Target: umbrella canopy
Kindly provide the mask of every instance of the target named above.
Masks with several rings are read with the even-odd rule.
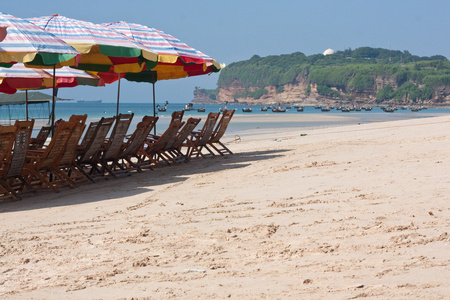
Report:
[[[42,69],[27,68],[22,64],[17,63],[9,68],[0,67],[0,92],[9,94],[13,94],[18,90],[42,89],[49,88],[53,88],[53,74]],[[72,87],[79,85],[99,86],[103,86],[105,85],[104,81],[100,78],[87,72],[66,67],[64,67],[55,70],[55,88]]]
[[[31,22],[48,32],[52,33],[76,49],[81,55],[77,64],[77,68],[93,71],[111,71],[116,73],[133,72],[139,72],[143,70],[145,66],[144,62],[152,66],[156,65],[157,58],[157,54],[144,46],[130,39],[125,36],[102,25],[96,24],[90,22],[72,19],[63,16],[55,15],[27,19]],[[65,65],[75,65],[74,60]]]
[[[26,63],[31,65],[52,66],[71,59],[75,57],[78,53],[74,48],[52,34],[43,30],[37,26],[27,21],[8,14],[0,13],[0,27],[6,28],[6,34],[3,41],[0,44],[0,63],[11,64],[18,62]]]
[[[158,54],[158,65],[151,69],[148,65],[145,71],[149,73],[130,74],[130,78],[124,77],[130,80],[153,82],[157,80],[176,79],[191,76],[202,75],[219,71],[221,66],[210,57],[186,44],[173,36],[157,29],[138,24],[130,23],[121,21],[113,23],[106,24],[107,27],[121,33],[152,50]]]
[[[8,68],[0,67],[0,92],[9,94],[13,94],[19,89],[39,89],[43,87],[44,80],[49,80],[50,86],[52,86],[52,76],[48,73],[41,69],[26,68],[23,64],[16,64]]]

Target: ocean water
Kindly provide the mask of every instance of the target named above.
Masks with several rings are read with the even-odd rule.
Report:
[[[295,107],[283,113],[275,113],[271,111],[260,111],[260,105],[253,105],[251,113],[242,112],[243,105],[228,105],[226,109],[235,109],[236,113],[229,126],[228,131],[237,134],[243,134],[247,131],[293,127],[306,128],[337,126],[349,124],[359,124],[417,118],[421,118],[442,115],[450,115],[450,109],[438,108],[430,108],[415,112],[399,109],[392,113],[384,112],[380,107],[375,107],[370,111],[359,111],[344,112],[337,110],[332,110],[327,113],[313,107],[306,106],[303,112],[298,112]],[[73,114],[88,114],[88,122],[96,121],[102,117],[116,116],[117,103],[79,103],[75,101],[61,101],[56,103],[55,114],[55,120],[61,119],[66,120]],[[134,118],[129,131],[132,132],[135,128],[137,123],[146,115],[153,115],[153,103],[119,103],[119,113],[134,113]],[[172,112],[182,110],[186,105],[182,103],[169,103],[166,112],[155,112],[159,119],[157,123],[157,131],[162,132],[166,129],[170,121]],[[209,112],[218,112],[224,105],[194,105],[194,110],[184,112],[184,118],[195,117],[205,120]],[[5,113],[5,107],[1,108],[0,117],[2,124],[8,123],[8,119],[25,119],[25,107],[20,105],[10,106]],[[35,132],[49,120],[37,119],[42,117],[47,118],[50,106],[46,104],[29,110],[30,118],[36,118]],[[197,112],[197,108],[205,107],[206,112]],[[266,115],[268,120],[270,115],[270,122],[265,122]],[[286,118],[295,114],[295,118]],[[323,116],[330,116],[324,119]],[[36,109],[41,111],[36,113]]]

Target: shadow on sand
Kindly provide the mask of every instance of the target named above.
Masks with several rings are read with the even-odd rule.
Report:
[[[214,158],[200,159],[194,159],[189,162],[170,166],[166,166],[152,170],[148,170],[141,173],[132,173],[131,175],[115,179],[111,178],[92,184],[83,183],[73,189],[65,188],[60,188],[60,193],[55,193],[48,189],[40,189],[37,196],[31,193],[23,193],[21,201],[12,202],[8,200],[0,201],[0,213],[13,212],[83,204],[88,203],[106,201],[112,199],[136,196],[137,195],[154,191],[156,187],[167,185],[178,184],[197,174],[211,173],[212,177],[214,172],[238,168],[245,168],[254,162],[276,158],[291,150],[273,150],[271,151],[257,151],[236,153],[225,157],[215,156]],[[97,193],[99,189],[105,193]]]

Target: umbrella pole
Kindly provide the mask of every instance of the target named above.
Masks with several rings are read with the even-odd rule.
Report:
[[[27,122],[29,118],[28,105],[28,90],[26,90],[26,102],[25,100],[26,108],[26,120]]]
[[[56,91],[56,66],[53,66],[53,86],[52,103],[51,122],[51,131],[52,137],[53,137],[55,129],[54,127],[55,123],[55,109]]]
[[[154,117],[156,117],[155,106],[155,84],[153,81],[153,113]],[[154,135],[156,135],[156,124],[155,122],[154,131]]]
[[[118,118],[119,112],[119,106],[120,90],[120,73],[118,73],[118,85],[117,100],[116,116],[116,118]]]

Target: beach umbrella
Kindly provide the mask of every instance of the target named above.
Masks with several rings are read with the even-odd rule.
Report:
[[[52,76],[46,72],[42,69],[38,69],[28,68],[23,65],[18,63],[8,68],[4,67],[0,67],[0,92],[10,94],[14,94],[17,90],[38,89],[42,88],[44,80],[49,82],[51,88],[53,86],[52,82],[53,80]]]
[[[109,72],[115,74],[115,80],[119,80],[118,88],[120,92],[120,82],[121,74],[137,72],[144,70],[146,66],[151,68],[157,64],[157,54],[141,44],[103,25],[93,23],[69,18],[56,15],[28,19],[33,23],[45,30],[53,33],[67,43],[71,45],[81,53],[76,67],[80,69],[92,71]],[[68,63],[73,65],[73,62]]]
[[[20,62],[26,64],[26,66],[31,66],[52,67],[55,74],[55,67],[60,67],[62,62],[72,61],[76,64],[75,59],[79,53],[71,46],[52,34],[43,30],[39,27],[27,21],[8,14],[0,13],[0,27],[5,27],[7,32],[4,40],[0,42],[0,63],[5,66]],[[53,129],[56,89],[53,84],[52,123],[51,125]]]
[[[74,48],[52,34],[43,30],[39,27],[23,19],[18,18],[14,16],[0,12],[0,27],[5,28],[6,34],[0,44],[0,63],[9,64],[20,62],[32,65],[49,66],[54,66],[60,63],[74,58],[78,53]]]
[[[78,58],[77,64],[75,61],[69,61],[66,65],[76,66],[76,68],[92,71],[111,71],[115,73],[138,72],[142,71],[146,63],[156,65],[157,58],[157,54],[140,44],[130,39],[125,36],[102,25],[80,20],[73,19],[55,14],[54,15],[27,19],[31,22],[48,32],[52,33],[59,38],[76,49],[81,54]]]
[[[155,83],[159,80],[164,80],[184,78],[190,76],[204,75],[214,72],[218,72],[221,68],[220,64],[205,54],[189,46],[180,40],[169,34],[157,29],[138,24],[130,23],[121,21],[113,23],[106,24],[107,27],[121,33],[152,50],[158,54],[158,64],[153,67],[147,65],[144,71],[137,73],[129,73],[123,74],[124,78],[130,81],[145,82],[153,83],[153,110],[155,115]],[[114,80],[110,74],[100,73],[98,75],[107,81]]]
[[[53,72],[50,72],[43,69],[27,68],[22,64],[18,63],[8,68],[0,67],[0,92],[9,94],[13,94],[19,90],[29,90],[54,88],[56,91],[58,88],[73,87],[80,85],[91,86],[105,86],[104,81],[99,77],[85,71],[74,69],[67,67],[63,67],[55,70],[55,74],[53,78]],[[26,102],[26,107],[28,108],[27,101]]]

